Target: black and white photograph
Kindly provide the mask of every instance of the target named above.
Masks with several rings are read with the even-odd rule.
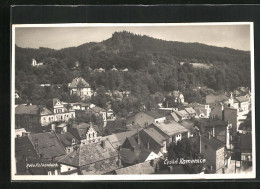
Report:
[[[255,178],[256,171],[255,144],[254,39],[253,22],[213,22],[209,23],[181,23],[105,24],[101,23],[89,24],[12,24],[12,68],[11,145],[11,169],[12,180],[132,180],[149,179],[154,180],[173,179],[242,179]]]

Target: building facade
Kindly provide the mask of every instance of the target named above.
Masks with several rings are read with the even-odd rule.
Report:
[[[15,122],[16,128],[30,128],[39,126],[43,126],[43,127],[48,125],[51,123],[61,121],[66,122],[70,120],[68,119],[75,118],[75,110],[70,109],[70,110],[64,107],[63,102],[56,98],[54,98],[53,101],[53,105],[51,110],[50,110],[45,107],[36,105],[30,105],[32,104],[26,105],[22,105],[24,104],[18,105],[15,109]]]
[[[76,77],[78,78],[73,79],[71,83],[68,84],[68,86],[70,91],[70,95],[75,95],[79,96],[83,99],[90,98],[93,94],[93,92],[90,85],[81,77]]]

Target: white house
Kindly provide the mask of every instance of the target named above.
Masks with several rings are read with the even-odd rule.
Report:
[[[34,59],[32,59],[32,61],[31,65],[34,67],[42,66],[44,64],[42,63],[36,63],[38,62]]]
[[[85,99],[91,97],[93,94],[93,92],[90,85],[81,77],[76,77],[78,78],[73,79],[71,83],[68,84],[69,89],[70,91],[70,95],[74,95],[74,94],[81,97],[83,99]]]

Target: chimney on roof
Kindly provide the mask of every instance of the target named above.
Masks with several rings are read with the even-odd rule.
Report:
[[[118,167],[121,167],[122,165],[122,163],[120,155],[118,155],[118,159],[117,163]]]
[[[199,151],[201,154],[201,133],[199,131]]]
[[[67,131],[67,126],[66,124],[63,128],[63,132],[66,133]]]
[[[147,142],[147,148],[149,151],[149,142]]]
[[[209,131],[208,134],[208,139],[211,139],[211,135]]]
[[[38,155],[39,153],[38,142],[36,142],[34,148],[35,146],[35,150]]]
[[[137,129],[137,144],[140,145],[140,138],[139,129]]]
[[[55,122],[54,124],[53,122],[51,125],[51,130],[55,132],[56,126]]]
[[[106,140],[102,140],[101,143],[101,147],[104,149],[106,149]]]

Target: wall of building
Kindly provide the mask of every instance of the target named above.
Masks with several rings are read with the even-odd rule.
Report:
[[[182,139],[182,134],[178,134],[174,136],[174,140],[176,143]]]
[[[166,119],[166,117],[162,117],[162,118],[155,119],[155,123],[161,123],[165,121]]]
[[[218,170],[222,169],[225,165],[225,151],[224,147],[219,149],[216,151],[216,170]]]
[[[203,142],[203,140],[201,140],[201,152],[205,158],[206,160],[206,165],[211,166],[212,166],[215,171],[216,169],[216,151],[209,145]]]
[[[21,115],[17,115],[16,113],[15,118],[15,128],[32,128],[34,126],[39,126],[40,117],[37,114],[33,115],[30,114],[30,115],[25,114]]]
[[[42,116],[41,117],[40,122],[42,126],[45,126],[53,122],[54,121],[55,121],[54,115],[44,115]]]
[[[241,104],[240,102],[240,107],[243,111],[247,111],[249,108],[249,103],[247,102],[242,102]]]
[[[241,153],[241,160],[244,161],[252,161],[252,153]]]
[[[229,122],[231,125],[232,123],[233,133],[234,134],[238,133],[237,132],[237,109],[227,108],[225,108],[224,113],[224,121]]]
[[[75,170],[78,168],[71,166],[63,164],[60,164],[60,173],[69,172],[67,171]]]
[[[91,97],[93,94],[93,90],[92,92],[91,88],[81,88],[79,89],[75,88],[71,88],[70,91],[71,96],[73,94],[74,94],[81,97],[82,98]]]
[[[222,119],[222,105],[218,104],[220,105],[217,105],[211,108],[211,112],[210,115],[214,117],[219,117],[217,118]]]

